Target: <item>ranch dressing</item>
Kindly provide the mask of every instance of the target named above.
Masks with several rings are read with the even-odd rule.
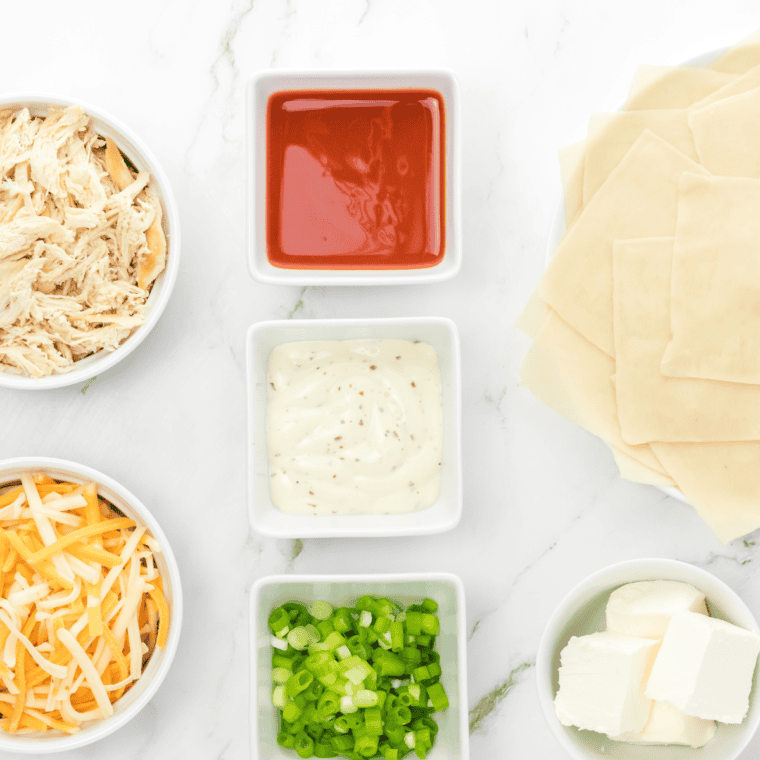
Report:
[[[440,488],[442,436],[441,380],[435,350],[425,343],[388,339],[284,343],[270,353],[268,372],[268,449],[271,499],[278,509],[291,514],[395,514],[424,509],[436,502]]]

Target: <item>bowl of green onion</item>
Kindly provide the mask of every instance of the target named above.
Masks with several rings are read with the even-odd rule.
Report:
[[[452,574],[355,575],[286,575],[261,578],[251,591],[251,743],[253,755],[263,760],[335,757],[394,760],[405,757],[435,760],[465,760],[469,757],[467,717],[464,590],[460,579]]]

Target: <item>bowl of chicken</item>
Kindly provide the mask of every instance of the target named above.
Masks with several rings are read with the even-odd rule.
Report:
[[[118,363],[142,342],[162,314],[175,282],[179,263],[179,228],[177,208],[167,178],[148,148],[128,127],[91,105],[45,95],[17,95],[0,98],[0,386],[22,389],[49,389],[83,382]]]

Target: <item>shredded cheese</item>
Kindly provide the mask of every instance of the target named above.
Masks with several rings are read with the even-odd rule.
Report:
[[[9,706],[0,708],[0,729],[18,734],[49,730],[76,733],[82,722],[112,716],[114,704],[142,675],[144,663],[154,646],[166,647],[170,614],[155,556],[160,550],[159,543],[131,520],[114,514],[109,504],[98,496],[96,484],[59,483],[46,476],[23,473],[20,484],[0,492],[0,568],[4,582],[0,596],[0,702]]]

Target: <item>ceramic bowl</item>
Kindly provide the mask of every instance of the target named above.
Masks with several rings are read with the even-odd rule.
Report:
[[[697,757],[701,760],[736,760],[760,726],[760,700],[757,693],[757,671],[754,675],[748,714],[740,725],[718,724],[717,734],[704,746],[696,750],[682,746],[642,746],[612,741],[606,735],[564,726],[559,721],[554,710],[554,699],[558,690],[560,654],[572,636],[581,636],[605,629],[605,607],[611,592],[625,583],[649,580],[674,580],[690,584],[705,593],[711,616],[725,620],[745,629],[760,633],[757,621],[746,605],[732,589],[713,575],[693,565],[669,559],[649,558],[619,563],[598,571],[577,585],[562,601],[547,624],[539,646],[536,661],[536,677],[539,703],[550,729],[568,755],[575,760],[684,760]]]
[[[117,511],[132,519],[139,525],[145,525],[148,531],[159,543],[162,550],[155,558],[163,583],[163,590],[170,612],[170,627],[166,646],[163,650],[156,648],[148,662],[139,681],[114,704],[114,714],[110,718],[85,722],[78,733],[69,735],[53,730],[42,732],[12,735],[0,731],[0,752],[11,752],[29,754],[43,754],[70,750],[90,744],[109,735],[126,724],[144,708],[156,692],[170,669],[178,645],[182,622],[182,592],[178,567],[168,540],[148,508],[125,488],[109,477],[91,468],[61,459],[38,457],[26,457],[0,461],[0,487],[18,483],[22,472],[43,473],[55,479],[81,483],[97,482],[99,495],[112,504]]]
[[[90,117],[92,127],[100,136],[112,138],[121,151],[138,170],[148,171],[151,176],[149,185],[160,202],[163,210],[163,227],[167,244],[166,268],[154,282],[144,311],[145,322],[113,352],[100,351],[76,362],[72,370],[39,378],[0,372],[0,387],[28,390],[45,390],[82,383],[114,366],[137,348],[156,325],[169,299],[179,270],[180,252],[179,214],[167,177],[149,149],[131,129],[114,117],[96,107],[78,100],[43,94],[17,93],[0,98],[0,110],[28,108],[32,115],[45,116],[51,106],[62,107],[79,104]]]

